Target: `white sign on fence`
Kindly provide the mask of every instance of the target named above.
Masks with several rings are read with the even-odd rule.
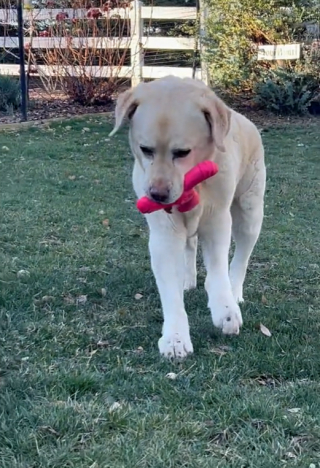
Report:
[[[263,45],[258,47],[258,60],[292,60],[300,58],[300,44],[285,44],[283,45]]]

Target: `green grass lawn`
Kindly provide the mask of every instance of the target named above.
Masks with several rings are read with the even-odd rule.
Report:
[[[159,357],[157,346],[162,321],[159,299],[149,264],[146,223],[135,207],[131,179],[132,160],[124,130],[111,141],[107,137],[112,126],[104,118],[75,120],[42,129],[36,128],[0,134],[0,220],[0,468],[250,468],[288,467],[315,468],[320,466],[320,257],[319,229],[320,225],[319,176],[320,172],[320,133],[317,127],[288,126],[263,132],[268,170],[265,223],[247,275],[243,313],[245,324],[239,337],[225,337],[212,328],[204,287],[204,269],[199,263],[199,288],[185,295],[195,353],[182,363],[167,362]],[[258,329],[261,322],[273,333],[269,338]],[[177,374],[174,380],[167,378],[169,372]]]

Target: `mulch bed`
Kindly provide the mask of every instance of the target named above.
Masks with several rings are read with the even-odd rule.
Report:
[[[85,106],[73,102],[65,96],[62,92],[58,92],[49,96],[40,88],[30,90],[30,101],[28,111],[28,121],[39,121],[47,119],[62,118],[68,118],[74,116],[107,112],[113,111],[114,107],[114,102],[103,105],[95,106]],[[11,114],[5,113],[0,113],[0,125],[18,123],[21,121],[21,113],[19,111]]]
[[[231,108],[244,115],[255,123],[261,131],[262,130],[272,127],[276,127],[294,124],[302,124],[305,126],[316,124],[320,125],[320,115],[312,115],[308,113],[304,115],[290,115],[286,116],[282,115],[276,115],[270,112],[258,108],[251,95],[231,95],[233,96],[220,95]]]
[[[113,102],[103,105],[84,106],[71,101],[61,92],[57,92],[49,96],[40,88],[35,88],[30,90],[30,103],[28,111],[28,121],[33,121],[38,122],[42,120],[60,118],[68,118],[81,115],[109,112],[113,112],[115,106],[116,94]],[[305,125],[312,124],[316,122],[319,124],[320,116],[313,116],[309,114],[302,116],[278,116],[268,112],[258,109],[250,97],[242,96],[237,96],[227,97],[223,96],[227,103],[235,110],[245,115],[257,125],[262,130],[268,127],[281,126],[297,123],[302,123]],[[0,113],[0,127],[4,124],[13,124],[21,122],[21,115],[19,111],[12,114]]]

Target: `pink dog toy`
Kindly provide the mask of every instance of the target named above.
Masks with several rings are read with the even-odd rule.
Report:
[[[217,164],[211,161],[203,161],[193,168],[187,173],[185,174],[184,185],[184,190],[182,194],[175,202],[168,204],[163,204],[153,201],[146,196],[141,198],[137,202],[137,207],[140,212],[144,214],[151,213],[158,210],[164,209],[166,212],[171,213],[171,209],[173,206],[177,206],[179,212],[185,212],[189,211],[199,204],[200,198],[198,192],[193,188],[198,184],[213,176],[218,172],[218,168]]]

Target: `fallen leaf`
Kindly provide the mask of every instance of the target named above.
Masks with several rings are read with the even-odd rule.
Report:
[[[54,296],[45,295],[40,299],[34,299],[34,304],[37,305],[47,304],[53,301],[54,300]]]
[[[136,293],[138,294],[134,294],[136,295],[134,296],[136,300],[138,300],[142,299],[143,295],[139,293]]]
[[[103,348],[107,348],[109,346],[109,342],[107,341],[100,340],[97,342],[97,346]]]
[[[291,413],[297,413],[301,411],[301,408],[291,408],[287,410]]]
[[[252,428],[253,426],[254,428],[259,430],[260,431],[266,427],[266,423],[264,421],[257,419],[255,419],[251,421]]]
[[[46,295],[42,297],[42,301],[47,303],[52,301],[54,300],[54,296]]]
[[[213,427],[214,425],[214,421],[210,420],[206,420],[205,422],[204,420],[204,425],[207,427]]]
[[[261,323],[260,324],[260,330],[265,336],[269,337],[273,336],[272,335],[269,329],[266,327]]]
[[[267,303],[267,299],[265,295],[262,295],[261,300],[262,303],[265,304]]]
[[[85,304],[87,301],[87,295],[81,295],[77,297],[77,304]]]
[[[30,272],[27,270],[19,270],[17,273],[17,277],[19,278],[28,277],[30,276]]]
[[[52,427],[48,426],[40,426],[39,429],[45,431],[46,431],[55,436],[58,437],[61,435],[55,430]]]
[[[224,351],[232,351],[232,347],[227,345],[222,345],[218,347],[220,349]]]
[[[101,288],[101,294],[104,298],[106,296],[107,292],[106,288]]]
[[[117,310],[117,313],[121,316],[125,316],[127,314],[127,310],[125,308],[121,308]]]
[[[290,445],[296,448],[300,449],[302,445],[307,443],[310,441],[312,441],[313,437],[310,435],[299,435],[301,436],[296,436],[291,439],[291,441]]]
[[[109,227],[109,219],[104,219],[102,222],[102,223],[105,227]]]
[[[277,384],[277,382],[274,378],[264,375],[263,375],[253,380],[256,382],[260,385],[274,388]]]
[[[213,348],[213,349],[209,351],[217,355],[222,356],[226,355],[227,353],[227,352],[220,350],[222,349],[217,348]]]
[[[214,443],[216,445],[222,445],[227,443],[229,438],[227,430],[224,430],[224,431],[216,433],[210,437],[210,441]]]
[[[65,295],[63,299],[64,299],[64,301],[68,304],[73,304],[75,303],[75,299],[72,295],[68,294],[66,295]]]
[[[177,378],[177,374],[173,372],[168,372],[170,373],[166,374],[166,378],[167,378],[171,380],[175,380]]]
[[[109,412],[113,412],[118,410],[121,409],[121,405],[122,406],[119,402],[115,402],[110,406],[109,411]]]
[[[290,459],[294,458],[298,458],[297,457],[294,453],[290,452],[288,452],[285,454],[287,458],[292,458]]]
[[[233,349],[229,346],[222,345],[212,349],[209,351],[217,355],[222,356],[227,354],[227,352],[232,350]]]

